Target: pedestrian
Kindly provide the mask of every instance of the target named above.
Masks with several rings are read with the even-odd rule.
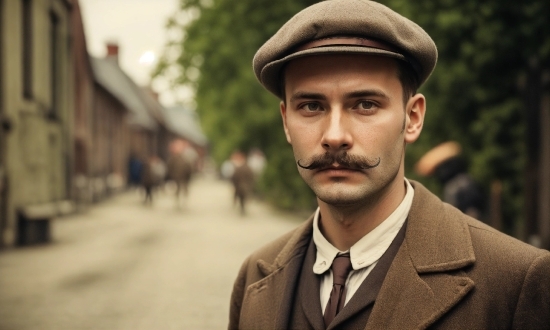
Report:
[[[143,163],[137,155],[133,154],[131,154],[128,161],[128,182],[131,187],[137,187],[140,185],[141,181],[143,167]]]
[[[167,171],[168,179],[172,180],[176,185],[176,190],[175,194],[176,200],[176,204],[179,206],[180,195],[183,194],[186,198],[188,195],[188,188],[191,178],[193,166],[184,156],[183,151],[176,148],[176,151],[171,154],[167,162]]]
[[[415,167],[416,172],[422,176],[433,176],[443,185],[443,201],[454,206],[464,213],[481,221],[484,212],[486,203],[483,192],[480,186],[467,171],[467,163],[461,155],[462,149],[460,145],[454,141],[450,141],[438,145],[426,153],[417,163]]]
[[[231,179],[234,189],[234,201],[239,203],[240,210],[242,216],[246,213],[246,209],[245,205],[247,200],[253,192],[254,184],[254,174],[247,162],[246,156],[240,151],[236,151],[231,155],[231,160],[234,168]]]
[[[186,162],[191,165],[191,175],[198,171],[199,169],[199,155],[195,149],[189,142],[185,141],[184,145],[183,146],[182,155]]]
[[[155,155],[152,159],[151,169],[155,180],[155,186],[160,187],[164,184],[165,178],[166,180],[167,170],[166,165],[160,157],[156,156]]]
[[[248,257],[239,271],[231,297],[229,329],[236,329],[550,329],[550,252],[538,249],[505,235],[443,202],[419,183],[404,177],[405,145],[415,142],[421,133],[426,109],[425,97],[415,91],[428,79],[436,64],[437,49],[429,35],[415,23],[377,2],[362,0],[331,0],[317,3],[296,14],[257,51],[253,61],[254,71],[261,84],[281,100],[280,107],[285,135],[292,147],[299,173],[317,196],[318,208],[310,218],[296,229],[261,248]]]
[[[158,183],[158,179],[155,173],[155,156],[149,158],[147,162],[144,163],[141,172],[141,184],[144,189],[145,193],[144,204],[152,204],[153,198],[153,189]]]

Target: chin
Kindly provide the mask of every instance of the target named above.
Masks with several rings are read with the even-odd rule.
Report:
[[[337,206],[348,206],[357,205],[363,203],[369,197],[362,194],[355,193],[351,191],[335,191],[337,190],[329,192],[325,191],[321,192],[316,192],[316,196],[322,201],[327,204]]]

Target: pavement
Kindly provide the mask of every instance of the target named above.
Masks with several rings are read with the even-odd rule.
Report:
[[[170,185],[157,192],[152,205],[143,205],[143,193],[138,190],[125,191],[76,214],[57,219],[53,223],[52,242],[46,245],[18,248],[0,251],[0,330],[127,329],[227,329],[230,295],[234,279],[242,262],[253,250],[297,226],[305,217],[280,212],[257,200],[252,200],[245,216],[241,216],[237,206],[233,205],[231,185],[211,176],[203,176],[192,182],[188,199],[177,204]]]

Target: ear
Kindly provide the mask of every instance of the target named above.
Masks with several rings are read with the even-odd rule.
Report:
[[[406,110],[406,124],[404,132],[404,138],[406,143],[409,144],[415,142],[418,138],[422,130],[426,109],[426,101],[424,95],[418,93],[410,98],[407,103]]]
[[[288,144],[292,144],[289,132],[287,125],[287,111],[285,103],[282,100],[280,103],[280,112],[282,117],[284,130]]]

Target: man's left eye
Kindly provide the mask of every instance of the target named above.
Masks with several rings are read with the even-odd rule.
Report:
[[[309,103],[305,105],[305,109],[309,111],[318,111],[320,108],[319,104],[315,103]]]
[[[362,101],[358,104],[358,108],[365,110],[369,110],[373,108],[376,105],[372,102],[368,101]]]

